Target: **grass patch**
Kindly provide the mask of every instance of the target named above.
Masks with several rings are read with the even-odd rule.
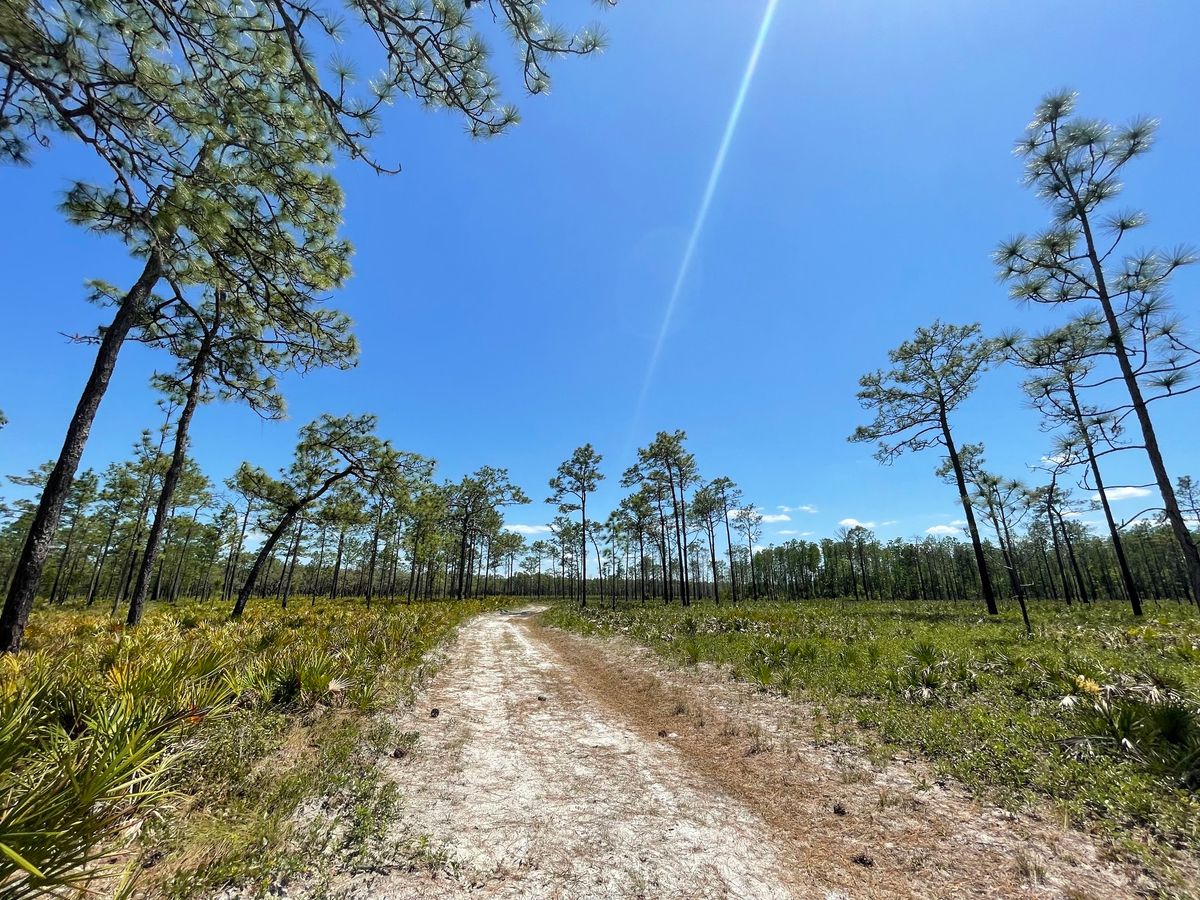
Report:
[[[32,620],[23,653],[0,659],[0,894],[13,900],[44,895],[53,887],[125,892],[181,898],[209,896],[222,885],[237,883],[263,887],[300,872],[316,872],[326,856],[369,865],[381,846],[397,800],[394,786],[380,781],[373,762],[379,753],[408,749],[412,741],[373,712],[407,699],[427,670],[426,655],[468,617],[498,605],[494,601],[436,602],[367,610],[346,599],[284,610],[263,603],[232,623],[223,608],[200,603],[153,607],[136,629],[128,629],[102,614],[66,609],[41,610]]]
[[[734,676],[762,689],[818,701],[830,722],[854,721],[891,746],[914,749],[988,799],[1011,808],[1052,804],[1066,821],[1101,832],[1139,857],[1151,870],[1169,878],[1172,855],[1200,853],[1200,633],[1200,620],[1190,607],[1160,607],[1135,623],[1121,604],[1074,607],[1034,604],[1035,634],[1028,638],[1015,616],[987,617],[970,604],[809,602],[801,603],[752,603],[731,607],[628,606],[610,610],[561,604],[543,613],[545,623],[587,634],[622,635],[650,647],[681,666],[704,661],[728,667]]]

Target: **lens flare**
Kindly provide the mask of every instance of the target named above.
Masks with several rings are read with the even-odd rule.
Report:
[[[669,296],[655,345],[648,364],[634,419],[635,428],[639,421],[667,336],[711,206],[728,154],[779,0],[768,0],[766,8],[733,104],[710,172],[696,217]]]

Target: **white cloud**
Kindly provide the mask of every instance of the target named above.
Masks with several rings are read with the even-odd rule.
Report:
[[[810,504],[802,504],[796,506],[778,505],[777,508],[786,513],[795,512],[802,512],[810,514],[814,514],[819,511],[816,505]]]
[[[949,525],[954,526],[960,528],[967,525],[967,521],[964,519],[954,519],[949,522]]]
[[[1118,487],[1105,489],[1105,494],[1109,502],[1114,502],[1129,499],[1149,496],[1152,492],[1148,489],[1139,487]],[[1092,495],[1091,499],[1093,503],[1100,503],[1100,495],[1098,492]]]
[[[810,536],[814,533],[811,531],[805,531],[793,529],[782,529],[777,533],[782,536],[799,536],[803,537]]]
[[[892,525],[897,524],[899,520],[886,520],[880,523],[880,527]]]
[[[853,518],[846,518],[839,521],[838,525],[851,528],[860,527],[870,529],[876,527],[876,522],[872,521],[863,522]]]
[[[951,536],[960,534],[961,532],[959,528],[952,525],[936,525],[926,529],[925,533],[929,535],[940,536]]]
[[[528,535],[547,534],[551,532],[551,528],[547,525],[511,524],[506,524],[502,527],[506,530],[524,535]]]
[[[761,515],[761,521],[764,523],[775,523],[791,521],[791,517],[785,513],[771,514],[764,514],[761,507],[756,507],[756,511]],[[742,509],[731,509],[729,512],[729,518],[734,519],[742,516]]]

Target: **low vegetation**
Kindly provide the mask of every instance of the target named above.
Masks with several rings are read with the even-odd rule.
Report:
[[[479,601],[424,603],[367,610],[344,600],[285,610],[266,606],[251,609],[236,623],[212,603],[154,607],[136,630],[99,613],[49,609],[28,632],[25,653],[0,657],[0,869],[0,894],[12,900],[45,895],[52,888],[102,887],[115,894],[132,889],[135,876],[157,894],[176,897],[205,896],[221,884],[284,879],[335,841],[342,856],[369,854],[394,797],[376,780],[369,756],[404,741],[370,713],[405,696],[425,671],[424,657],[459,623],[487,606]],[[306,799],[335,804],[338,814],[306,820],[295,812]]]
[[[1200,694],[1200,624],[1193,608],[1173,604],[1154,607],[1135,625],[1119,604],[1066,607],[1038,604],[1034,635],[1025,635],[1019,616],[990,617],[972,603],[813,603],[759,602],[736,606],[620,605],[616,610],[561,604],[545,613],[548,623],[587,634],[622,635],[652,648],[680,664],[713,663],[729,667],[734,676],[773,691],[819,701],[834,726],[856,723],[888,745],[914,749],[989,799],[1012,807],[1052,805],[1063,819],[1101,832],[1169,879],[1176,850],[1189,855],[1200,851]]]
[[[579,632],[622,633],[683,662],[713,661],[763,689],[815,699],[833,725],[911,748],[988,796],[1013,805],[1052,802],[1066,819],[1104,832],[1166,874],[1177,854],[1200,852],[1200,481],[1178,470],[1182,430],[1162,429],[1158,410],[1200,389],[1200,344],[1171,301],[1177,272],[1198,260],[1138,234],[1149,218],[1116,206],[1129,166],[1152,149],[1157,124],[1146,118],[1122,126],[1080,114],[1067,90],[1043,98],[1016,146],[1024,182],[1047,205],[1034,230],[1003,239],[991,258],[1011,300],[1054,309],[1045,331],[986,333],[978,323],[932,320],[887,351],[883,369],[875,364],[858,380],[863,422],[850,436],[886,464],[909,452],[939,457],[929,468],[954,491],[955,519],[879,526],[922,527],[918,541],[876,536],[873,522],[827,514],[840,530],[821,536],[790,517],[820,512],[776,492],[806,477],[803,455],[740,485],[700,463],[681,429],[658,431],[617,469],[589,442],[575,449],[548,478],[551,519],[505,515],[532,501],[506,468],[489,464],[444,478],[430,456],[398,449],[371,413],[321,413],[301,427],[282,468],[279,438],[231,471],[212,447],[245,444],[233,424],[214,434],[192,427],[209,403],[227,400],[271,421],[284,416],[295,375],[352,368],[360,356],[352,321],[329,303],[350,276],[335,158],[391,173],[398,162],[378,156],[382,112],[401,96],[454,114],[475,136],[497,136],[517,123],[485,47],[490,36],[515,51],[516,75],[530,95],[545,93],[560,58],[599,51],[604,35],[593,26],[555,25],[541,0],[353,3],[346,42],[336,16],[308,0],[287,3],[5,3],[0,7],[0,163],[34,163],[50,155],[70,188],[59,200],[68,222],[106,236],[137,278],[121,284],[88,281],[104,318],[63,324],[73,342],[94,350],[78,400],[64,410],[65,433],[42,431],[35,390],[8,407],[25,469],[0,498],[0,897],[24,900],[61,890],[210,897],[222,884],[282,882],[318,855],[371,859],[396,795],[373,775],[372,753],[407,744],[371,711],[392,704],[422,675],[425,655],[461,621],[499,601],[471,595],[570,596],[547,615]],[[87,441],[127,345],[153,358],[151,385],[163,414],[123,458],[92,459]],[[964,414],[984,376],[1003,365],[1019,371],[1041,430],[1021,438],[1001,421]],[[642,398],[625,397],[640,418],[719,176],[720,152],[643,381]],[[540,291],[532,254],[508,253],[507,281],[483,298],[490,308]],[[777,403],[779,417],[804,409],[796,394],[837,390],[832,371],[798,372]],[[701,425],[718,442],[711,459],[736,458],[717,433],[756,434],[736,403]],[[592,371],[559,372],[579,410],[615,388]],[[529,404],[523,427],[547,448],[558,441],[556,403]],[[775,9],[770,2],[723,141],[728,144]],[[464,354],[484,355],[454,332],[437,365],[449,371]],[[396,395],[381,397],[418,441],[423,425]],[[45,327],[10,314],[4,324],[24,343]],[[832,328],[883,360],[874,332]],[[903,310],[905,294],[874,298],[854,314],[866,322],[877,303]],[[985,438],[1022,477],[989,470]],[[325,67],[315,49],[342,43],[357,50]],[[447,420],[476,383],[447,393]],[[764,380],[752,364],[740,368],[752,391]],[[946,276],[937,256],[923,276],[930,284]],[[359,384],[406,384],[394,371]],[[498,379],[494,397],[511,405],[513,388]],[[46,379],[18,353],[30,385]],[[537,359],[540,347],[512,345],[518,357]],[[970,295],[971,283],[947,285],[947,296]],[[535,446],[522,469],[547,461]]]

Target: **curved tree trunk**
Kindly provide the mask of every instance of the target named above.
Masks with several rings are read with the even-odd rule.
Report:
[[[251,567],[244,584],[240,591],[231,614],[231,618],[240,618],[244,611],[264,564],[274,551],[275,546],[294,520],[299,511],[299,507],[294,506],[289,508],[263,544]]]

